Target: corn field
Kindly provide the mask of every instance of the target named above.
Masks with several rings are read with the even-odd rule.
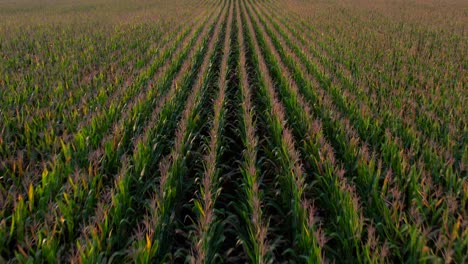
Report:
[[[12,1],[0,0],[0,263],[378,263],[468,263],[468,88],[468,58],[467,3],[460,0],[435,1],[307,0],[146,0]]]

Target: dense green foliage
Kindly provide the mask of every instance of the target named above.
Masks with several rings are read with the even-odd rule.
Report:
[[[468,196],[467,53],[468,36],[463,21],[468,6],[455,0],[444,3],[417,0],[407,1],[359,0],[355,5],[345,1],[264,0],[94,1],[44,1],[42,5],[28,0],[0,4],[0,262],[39,263],[71,262],[76,263],[134,262],[141,263],[185,262],[196,263],[275,263],[279,262],[310,263],[336,262],[341,263],[464,263],[468,261]],[[397,10],[404,8],[405,17],[399,17]]]

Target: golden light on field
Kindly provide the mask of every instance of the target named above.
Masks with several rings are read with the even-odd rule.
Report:
[[[0,1],[0,262],[143,263],[290,263],[465,263],[468,250],[467,211],[468,192],[467,57],[466,1],[302,0],[130,0],[40,0]]]

